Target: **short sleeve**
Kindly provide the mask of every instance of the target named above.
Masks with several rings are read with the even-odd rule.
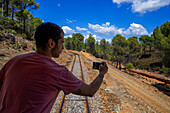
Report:
[[[4,78],[7,68],[8,70],[9,68],[15,59],[17,57],[14,57],[8,61],[2,68],[0,71],[0,91],[4,80]]]
[[[64,67],[62,70],[60,70],[58,74],[59,74],[57,78],[57,84],[56,84],[59,89],[63,90],[65,94],[73,93],[74,92],[80,88],[83,82],[73,75],[68,69]]]
[[[5,66],[1,68],[3,69],[0,70],[0,91],[3,83],[4,75],[4,70]]]

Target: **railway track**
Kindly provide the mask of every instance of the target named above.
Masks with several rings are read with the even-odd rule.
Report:
[[[89,113],[90,113],[90,109],[88,99],[86,96],[80,96],[72,94],[68,95],[63,95],[61,103],[58,109],[59,109],[59,113],[60,113],[76,112],[77,113],[77,112],[82,113],[80,112],[86,113],[84,112]],[[77,78],[82,79],[80,80],[84,81],[84,77],[81,61],[79,56],[77,55],[76,54],[74,60],[73,64],[71,68],[71,72],[75,75],[77,75]]]
[[[155,76],[155,75],[144,72],[142,72],[134,70],[128,70],[131,72],[135,73],[139,75],[144,76],[148,78],[151,78],[157,80],[166,84],[169,86],[170,86],[170,80],[164,78],[158,77],[160,76]],[[126,68],[121,68],[124,70],[126,70]],[[112,65],[111,65],[112,67],[114,66]]]
[[[163,82],[168,85],[170,85],[170,80],[159,77],[151,74],[146,73],[133,70],[130,70],[130,72],[136,73],[149,78],[155,79],[159,81]]]

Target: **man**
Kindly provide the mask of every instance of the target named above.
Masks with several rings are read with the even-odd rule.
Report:
[[[104,76],[107,72],[108,68],[106,64],[103,66],[101,65],[99,69],[99,74],[93,82],[89,85],[83,82],[78,79],[67,69],[65,67],[58,64],[50,58],[58,58],[64,48],[63,46],[64,40],[64,32],[60,27],[55,24],[47,22],[49,23],[44,23],[37,27],[35,35],[36,45],[36,53],[30,53],[17,56],[8,61],[0,71],[0,113],[48,113],[51,109],[58,94],[62,89],[65,94],[73,93],[74,94],[88,96],[92,97],[96,92],[99,88],[102,82]]]

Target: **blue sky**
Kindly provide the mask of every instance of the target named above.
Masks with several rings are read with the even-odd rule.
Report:
[[[35,17],[39,17],[45,22],[52,22],[58,25],[63,29],[65,33],[65,37],[72,36],[73,33],[80,33],[84,35],[85,39],[89,37],[90,33],[96,40],[100,41],[101,39],[105,39],[110,42],[113,37],[117,34],[121,34],[127,38],[133,36],[139,37],[142,35],[150,35],[156,27],[161,25],[165,22],[170,20],[170,0],[48,0],[50,1],[44,0],[34,0],[41,5],[38,10],[31,11]]]

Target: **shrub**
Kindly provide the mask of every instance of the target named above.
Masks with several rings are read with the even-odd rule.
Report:
[[[7,29],[6,32],[9,33],[16,34],[16,31],[12,29]]]
[[[22,35],[23,38],[26,38],[27,36],[24,32]]]
[[[164,66],[163,65],[161,69],[160,67],[160,71],[159,69],[160,73],[166,73],[167,68]]]
[[[134,64],[135,67],[139,65],[139,61],[135,61]]]
[[[132,63],[127,63],[126,68],[130,70],[130,69],[134,69],[134,67]]]
[[[32,49],[34,52],[36,50],[33,46]]]
[[[11,48],[15,49],[15,45],[12,45]]]
[[[147,65],[141,64],[140,67],[142,69],[148,69],[149,67]]]
[[[18,46],[16,46],[16,49],[20,51],[22,49]]]
[[[166,71],[166,77],[170,77],[170,68],[167,68]]]

